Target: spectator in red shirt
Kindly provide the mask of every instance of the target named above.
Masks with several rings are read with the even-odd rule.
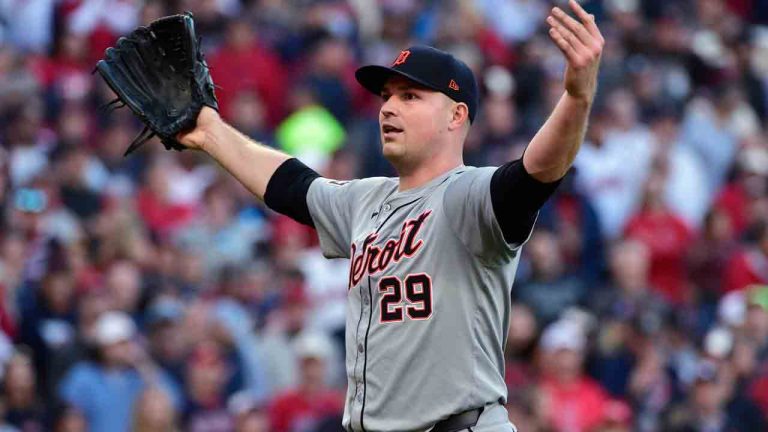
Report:
[[[90,47],[89,63],[95,63],[103,54],[105,49],[114,44],[118,37],[131,31],[138,23],[140,12],[143,2],[131,0],[76,0],[67,2],[66,9],[61,18],[65,27],[74,34],[81,35],[87,38]]]
[[[47,108],[52,109],[58,108],[62,102],[68,101],[79,102],[84,102],[92,91],[96,82],[90,75],[95,61],[89,55],[89,43],[85,35],[80,35],[65,31],[58,39],[55,48],[55,54],[51,57],[43,57],[35,59],[33,67],[40,81],[52,97],[49,101]],[[103,47],[99,52],[103,54]]]
[[[612,400],[608,402],[603,421],[600,426],[599,426],[591,432],[629,432],[635,430],[632,425],[632,411],[628,404],[620,400]]]
[[[753,207],[758,206],[768,191],[768,152],[760,147],[752,147],[742,151],[736,164],[737,172],[734,180],[723,187],[712,206],[728,215],[736,235],[742,234],[754,221],[754,215],[759,214],[753,211]]]
[[[24,266],[28,258],[28,245],[22,232],[9,230],[4,233],[0,242],[0,270],[2,282],[0,282],[0,331],[2,331],[12,339],[16,337],[18,329],[18,313],[15,302],[18,294],[18,289],[22,286]]]
[[[285,392],[276,396],[271,407],[271,420],[274,432],[288,432],[311,431],[329,417],[339,416],[343,409],[344,397],[342,392],[328,387],[325,382],[326,372],[326,362],[332,354],[332,344],[323,334],[306,333],[298,337],[296,344],[297,353],[300,359],[300,381],[297,388]]]
[[[584,354],[586,346],[585,336],[578,324],[568,320],[560,320],[547,327],[542,335],[540,347],[543,351],[544,380],[540,387],[541,392],[540,401],[541,416],[552,430],[574,432],[590,431],[603,423],[609,399],[603,388],[595,381],[584,374],[583,370]]]
[[[722,293],[722,287],[726,266],[737,245],[733,233],[733,227],[731,221],[723,210],[712,209],[706,216],[700,236],[689,250],[688,257],[689,276],[692,283],[699,289],[698,295],[700,302],[715,304]]]
[[[286,87],[285,71],[277,56],[266,47],[259,43],[249,23],[242,19],[235,19],[228,26],[225,45],[218,51],[209,56],[208,62],[211,69],[212,76],[218,87],[216,92],[219,103],[220,112],[227,118],[232,114],[230,110],[231,104],[239,92],[249,90],[255,90],[266,106],[266,117],[271,125],[276,125],[283,115]]]
[[[145,185],[139,192],[136,198],[138,212],[146,225],[149,229],[162,237],[166,237],[176,228],[190,221],[195,214],[195,210],[192,206],[180,203],[176,203],[171,200],[169,189],[170,181],[168,173],[168,165],[159,158],[150,165],[146,174]]]
[[[4,333],[11,341],[16,338],[18,330],[17,315],[14,302],[17,294],[17,289],[20,285],[21,276],[25,260],[25,243],[20,233],[9,233],[0,240],[0,276],[3,280],[0,284],[0,332]]]
[[[692,234],[688,227],[682,219],[666,206],[663,196],[663,191],[667,178],[666,168],[661,161],[656,161],[645,187],[645,197],[642,209],[630,219],[625,230],[625,236],[630,239],[638,240],[647,246],[651,255],[650,277],[651,285],[664,295],[666,299],[674,304],[681,304],[687,302],[689,298],[686,275],[686,253],[692,239]]]
[[[743,289],[748,286],[754,284],[763,284],[768,283],[768,224],[764,223],[759,223],[754,230],[754,237],[755,241],[753,245],[741,249],[733,254],[726,264],[723,279],[722,289],[726,292]]]
[[[4,285],[0,284],[0,332],[4,333],[8,339],[13,340],[17,332],[16,322],[11,314],[6,298],[6,294],[8,290]]]

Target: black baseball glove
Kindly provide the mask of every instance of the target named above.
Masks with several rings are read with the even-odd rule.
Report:
[[[164,17],[136,29],[128,35],[118,39],[115,46],[107,49],[104,58],[98,62],[95,69],[118,96],[106,106],[111,107],[128,106],[145,125],[144,129],[134,140],[126,151],[126,156],[156,134],[167,149],[184,150],[183,146],[175,138],[180,131],[194,128],[197,116],[204,104],[218,110],[218,105],[214,90],[214,85],[200,47],[200,39],[196,36],[192,13]]]

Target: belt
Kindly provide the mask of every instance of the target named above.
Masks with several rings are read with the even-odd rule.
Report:
[[[450,417],[437,423],[430,432],[457,432],[475,426],[484,408],[481,407],[450,416]]]

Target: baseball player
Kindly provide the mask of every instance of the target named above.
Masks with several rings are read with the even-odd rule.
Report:
[[[347,431],[515,431],[504,406],[506,399],[503,352],[509,320],[511,287],[522,247],[530,234],[539,209],[568,170],[582,141],[596,88],[596,78],[604,40],[592,17],[573,0],[569,1],[576,18],[555,7],[547,19],[550,37],[566,57],[565,91],[547,121],[531,141],[522,158],[498,167],[476,168],[462,165],[462,146],[478,109],[478,87],[468,66],[447,53],[420,45],[401,51],[390,67],[368,65],[356,71],[358,83],[382,98],[379,116],[383,154],[398,171],[399,177],[338,181],[324,178],[294,158],[252,141],[222,121],[215,111],[206,107],[200,112],[195,130],[177,135],[182,145],[206,151],[269,207],[317,230],[324,256],[350,258],[346,330],[346,362],[348,381],[343,426]]]

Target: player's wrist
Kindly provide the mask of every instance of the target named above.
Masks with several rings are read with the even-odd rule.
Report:
[[[221,139],[223,128],[225,127],[224,122],[218,112],[208,107],[204,107],[199,115],[196,128],[201,133],[197,134],[199,141],[195,143],[198,149],[209,154],[215,151],[217,144]]]

